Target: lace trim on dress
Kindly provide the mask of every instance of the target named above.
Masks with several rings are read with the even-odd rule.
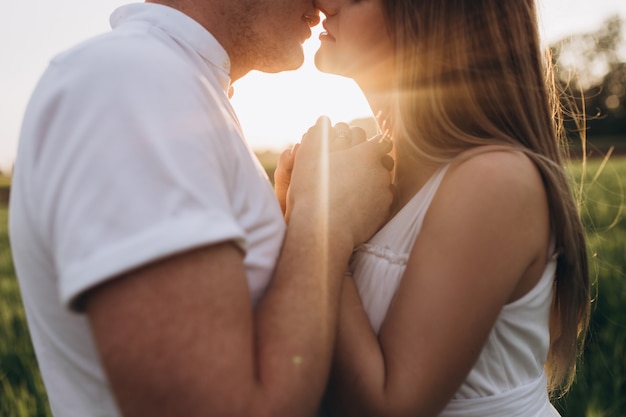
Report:
[[[397,254],[388,248],[373,245],[371,244],[366,243],[359,245],[355,248],[355,252],[362,252],[373,255],[380,258],[384,259],[390,263],[395,264],[402,265],[406,265],[409,257],[407,254]]]

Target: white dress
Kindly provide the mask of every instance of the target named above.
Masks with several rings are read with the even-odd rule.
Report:
[[[447,417],[463,416],[488,417],[542,417],[559,415],[549,402],[546,385],[546,377],[543,369],[549,346],[549,313],[552,297],[552,287],[556,265],[556,257],[551,257],[539,282],[523,297],[503,307],[480,355],[469,375],[440,416]],[[351,270],[366,311],[374,330],[379,332],[404,272],[413,244],[420,231],[424,217],[447,169],[448,164],[436,172],[423,187],[369,242],[358,247],[351,260]]]

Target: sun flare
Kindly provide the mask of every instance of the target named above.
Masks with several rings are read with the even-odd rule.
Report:
[[[372,117],[368,103],[358,87],[351,79],[322,73],[316,69],[313,62],[315,53],[320,43],[318,37],[323,28],[319,25],[314,28],[311,38],[304,43],[305,62],[299,70],[276,74],[267,74],[254,71],[235,83],[232,101],[249,144],[254,148],[260,150],[282,150],[299,141],[310,126],[314,125],[318,117],[322,115],[329,116],[333,124],[340,122],[349,122],[355,119]]]

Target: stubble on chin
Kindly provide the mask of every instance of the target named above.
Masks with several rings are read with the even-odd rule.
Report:
[[[262,18],[273,12],[263,8],[262,2],[251,0],[247,6],[246,13],[238,13],[230,25],[230,35],[233,40],[233,46],[229,54],[232,60],[240,63],[251,70],[256,70],[271,73],[298,69],[304,62],[304,51],[296,35],[280,27],[272,28],[267,27],[267,23],[259,24],[266,21]]]

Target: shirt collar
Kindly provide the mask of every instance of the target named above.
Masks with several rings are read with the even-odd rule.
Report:
[[[164,5],[153,3],[134,3],[118,7],[110,16],[110,25],[114,29],[124,23],[132,21],[141,21],[158,27],[174,39],[183,41],[199,54],[205,62],[215,68],[220,82],[226,92],[230,92],[230,74],[231,64],[228,54],[212,34],[196,21],[179,10]]]

